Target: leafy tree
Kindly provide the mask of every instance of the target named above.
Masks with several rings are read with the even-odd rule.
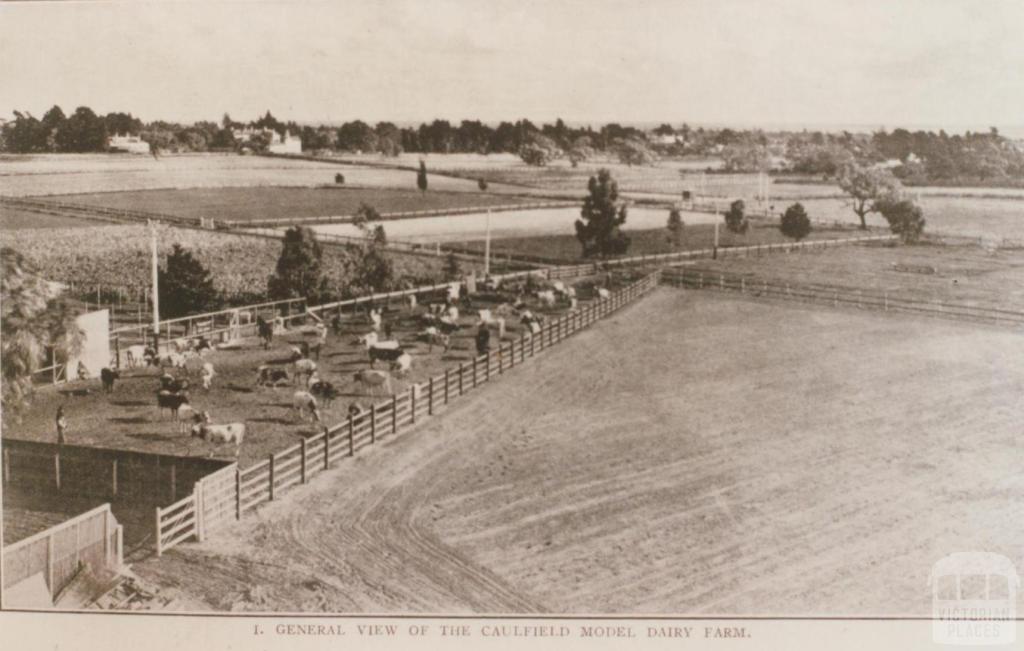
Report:
[[[79,107],[66,121],[63,127],[56,133],[56,143],[61,152],[94,152],[106,150],[107,132],[104,120],[87,107]]]
[[[546,166],[551,160],[557,156],[559,150],[555,142],[550,138],[538,133],[532,133],[529,137],[528,141],[521,146],[519,153],[521,159],[530,166]]]
[[[577,138],[572,144],[567,152],[567,156],[573,168],[578,167],[578,164],[588,159],[594,155],[594,150],[590,136],[583,135]]]
[[[427,171],[425,162],[421,158],[419,169],[417,175],[417,186],[422,192],[426,192],[428,185]]]
[[[797,241],[801,240],[811,232],[811,224],[808,216],[802,204],[798,202],[788,207],[781,218],[780,229],[784,235]]]
[[[488,187],[488,183],[484,178],[480,178],[479,180],[478,178],[478,188],[482,191],[487,191]]]
[[[345,178],[343,174],[339,172],[340,173],[336,173],[335,178],[335,183],[341,185],[345,183]]]
[[[18,414],[27,405],[32,389],[31,375],[39,369],[49,347],[53,347],[54,361],[63,361],[80,350],[82,335],[75,322],[75,314],[72,308],[60,294],[59,285],[47,281],[37,275],[20,253],[8,247],[0,248],[0,263],[2,270],[0,277],[0,328],[3,334],[0,350],[2,409],[5,418]]]
[[[902,186],[889,170],[876,167],[864,167],[854,164],[843,166],[839,178],[839,186],[843,191],[851,196],[853,201],[852,206],[854,211],[860,219],[860,228],[866,230],[866,215],[872,212],[877,212],[879,202],[892,202],[897,195],[901,192]]]
[[[326,292],[326,282],[322,268],[322,249],[310,227],[296,226],[287,230],[284,235],[282,251],[276,266],[276,272],[268,279],[268,294],[274,300],[304,297],[315,301]]]
[[[175,243],[167,259],[165,268],[158,271],[158,283],[161,317],[173,318],[207,311],[215,306],[218,297],[209,271],[186,249]]]
[[[625,223],[627,216],[627,208],[625,204],[619,205],[617,184],[607,169],[601,169],[596,177],[591,175],[588,184],[589,195],[585,198],[581,213],[581,219],[575,222],[576,235],[583,248],[583,257],[598,255],[603,256],[624,254],[628,249],[631,239],[621,231],[621,226]]]
[[[57,134],[66,126],[67,118],[62,110],[59,106],[55,105],[44,115],[41,124],[43,132],[40,134],[46,141],[38,143],[40,147],[44,147],[46,151],[57,151]]]
[[[670,211],[666,227],[669,233],[668,238],[671,243],[676,247],[680,246],[684,225],[679,208],[673,207]]]
[[[732,202],[729,209],[724,215],[726,226],[729,231],[739,234],[745,234],[749,226],[749,222],[745,215],[745,205],[743,200],[738,199]]]
[[[888,199],[878,202],[877,209],[888,222],[893,233],[899,236],[904,243],[912,243],[917,241],[923,233],[926,222],[921,208],[910,199]]]
[[[361,203],[352,219],[352,224],[366,235],[369,233],[369,223],[376,222],[381,220],[379,212],[372,206],[366,203]]]
[[[733,172],[759,172],[769,170],[771,162],[771,157],[766,147],[760,144],[746,143],[733,143],[724,147],[721,153],[724,169]]]
[[[654,163],[657,157],[654,152],[643,139],[636,137],[617,140],[615,144],[615,149],[620,161],[630,166],[635,165],[649,165]]]
[[[39,151],[46,151],[47,141],[47,133],[41,122],[30,114],[14,111],[15,119],[3,126],[3,132],[5,149],[17,153],[29,153]]]

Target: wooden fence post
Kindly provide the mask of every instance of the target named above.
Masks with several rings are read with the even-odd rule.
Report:
[[[371,419],[371,444],[375,444],[376,438],[376,405],[371,405],[370,413]]]
[[[397,434],[397,396],[392,396],[391,404],[392,418],[392,434]]]
[[[241,516],[241,502],[242,504],[241,496],[242,492],[241,481],[241,471],[236,464],[235,485],[236,492],[235,499],[235,504],[236,520],[240,520]]]
[[[5,448],[3,451],[3,481],[6,485],[6,483],[10,482],[10,457],[9,450]]]
[[[176,501],[176,466],[172,463],[170,470],[170,479],[171,501]]]
[[[350,457],[354,456],[354,418],[349,415],[348,428],[349,454]]]
[[[60,456],[59,452],[54,455],[55,486],[58,491],[61,489],[60,464]]]
[[[472,371],[472,378],[473,382],[472,385],[474,389],[477,385],[477,366],[478,358],[474,356],[473,360]]]
[[[446,406],[449,402],[449,391],[450,369],[446,368],[445,371],[444,388],[444,392],[443,401]],[[461,372],[461,362],[460,364],[460,374]]]
[[[307,440],[303,437],[300,441],[300,483],[305,484],[307,480]]]
[[[162,543],[160,507],[155,507],[155,535],[156,551],[158,557],[162,555]],[[52,555],[52,537],[50,540],[50,549],[48,549],[48,558]],[[51,567],[50,579],[50,583],[52,587],[52,569]],[[48,559],[48,566],[50,564]]]
[[[118,491],[118,462],[116,458],[112,460],[111,486],[112,490],[112,496],[116,498]]]
[[[275,497],[275,461],[274,454],[269,454],[269,472],[268,476],[269,494],[269,501],[273,501]]]
[[[409,388],[410,403],[411,417],[411,424],[414,425],[416,421],[416,390],[415,390],[418,385],[414,385]]]
[[[513,368],[515,364],[515,339],[510,342],[510,351],[509,356],[510,360],[509,369]]]
[[[434,380],[433,376],[429,378],[428,385],[428,416],[433,416],[434,387]]]

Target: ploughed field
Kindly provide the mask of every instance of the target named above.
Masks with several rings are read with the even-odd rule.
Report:
[[[133,566],[136,573],[216,609],[257,611],[547,613],[676,613],[786,615],[928,615],[932,609],[927,577],[933,563],[950,552],[979,549],[1018,558],[1024,530],[1024,475],[1020,470],[1024,340],[1018,333],[911,317],[741,300],[713,293],[665,288],[582,332],[452,406],[441,417],[340,464],[201,544],[188,544]]]
[[[381,213],[491,206],[524,203],[531,199],[478,192],[418,191],[414,185],[408,188],[286,187],[235,187],[149,190],[129,192],[70,194],[59,197],[60,201],[106,208],[136,210],[194,218],[200,217],[236,221],[298,217],[352,216],[365,203]]]
[[[10,423],[3,435],[13,438],[55,442],[54,415],[58,406],[63,405],[68,422],[68,443],[183,456],[212,456],[249,465],[321,431],[323,426],[300,420],[293,410],[293,393],[299,388],[290,382],[276,388],[255,387],[258,365],[291,370],[290,348],[305,340],[314,342],[312,325],[276,337],[267,351],[256,337],[245,338],[241,350],[216,350],[206,356],[216,371],[210,391],[203,390],[198,375],[190,376],[190,402],[195,409],[208,411],[214,423],[246,422],[246,438],[239,450],[233,445],[214,445],[190,436],[166,410],[161,414],[156,401],[160,371],[154,367],[123,370],[112,394],[103,393],[98,378],[38,389],[21,423]],[[421,303],[414,312],[396,300],[383,319],[393,325],[394,336],[413,357],[412,371],[404,378],[391,378],[394,393],[407,392],[413,383],[425,382],[462,362],[470,364],[476,353],[474,337],[479,319],[476,310],[496,308],[500,303],[496,294],[477,296],[473,310],[460,308],[460,330],[453,335],[451,349],[446,353],[440,345],[431,347],[417,336],[424,328],[419,317],[427,310]],[[355,340],[372,329],[364,313],[344,315],[342,335],[329,334],[318,363],[318,376],[336,386],[340,395],[329,407],[321,406],[322,425],[342,423],[352,403],[367,407],[388,398],[382,388],[371,394],[352,378],[355,372],[370,367],[366,347]],[[535,297],[527,296],[526,303],[535,314],[554,318],[568,310],[568,304],[560,302],[553,307],[543,307]],[[525,328],[514,315],[506,318],[506,339],[518,339]],[[594,298],[593,281],[577,281],[581,305]],[[628,275],[612,278],[612,289],[631,279]],[[497,346],[497,326],[492,329],[491,348]],[[171,370],[172,375],[186,377],[184,370]],[[376,362],[376,369],[387,369],[387,362]]]
[[[711,249],[714,245],[714,225],[707,223],[685,224],[677,245],[670,237],[669,231],[664,228],[625,231],[632,240],[625,257],[641,255],[670,253],[691,250]],[[555,235],[518,237],[491,239],[492,254],[499,256],[507,253],[531,255],[568,263],[583,261],[581,244],[574,234],[563,233]],[[719,247],[739,247],[759,245],[792,243],[793,239],[783,236],[776,222],[752,221],[746,234],[736,234],[727,230],[723,223],[719,228]],[[835,239],[880,234],[876,232],[867,233],[851,227],[817,226],[805,240]],[[458,243],[462,247],[483,253],[485,246],[483,239]]]
[[[1024,249],[987,250],[977,245],[942,245],[924,244],[908,246],[884,243],[867,243],[854,246],[844,246],[822,250],[802,250],[789,254],[775,254],[756,257],[727,257],[716,261],[703,259],[685,267],[691,273],[706,272],[709,282],[721,274],[746,276],[749,287],[755,288],[759,280],[778,285],[787,284],[844,289],[848,291],[926,301],[935,301],[1024,312]]]

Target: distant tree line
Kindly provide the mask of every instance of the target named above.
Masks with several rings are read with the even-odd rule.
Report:
[[[538,125],[527,119],[490,125],[477,120],[436,120],[413,127],[383,121],[372,125],[359,119],[335,125],[305,125],[277,120],[270,112],[250,122],[237,122],[225,113],[220,123],[201,121],[189,125],[160,121],[146,123],[126,112],[98,115],[87,107],[78,107],[69,117],[56,105],[40,119],[20,110],[0,131],[0,150],[18,153],[106,151],[108,135],[135,134],[160,151],[227,151],[245,148],[257,151],[267,148],[272,134],[299,136],[304,152],[356,152],[396,156],[401,153],[514,153],[531,165],[542,166],[557,158],[565,158],[575,166],[598,153],[615,157],[627,165],[648,165],[660,157],[699,156],[721,158],[725,172],[769,171],[798,173],[835,179],[848,164],[868,166],[884,162],[905,185],[938,184],[1024,185],[1024,144],[1003,137],[996,129],[960,135],[900,129],[869,134],[748,130],[692,128],[685,123],[678,127],[665,123],[649,131],[612,122],[601,126],[570,127],[561,119]]]

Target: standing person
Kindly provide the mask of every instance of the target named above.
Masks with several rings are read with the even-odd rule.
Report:
[[[57,443],[59,447],[66,443],[67,421],[64,412],[63,406],[59,406],[56,415]]]
[[[479,355],[484,355],[489,351],[490,333],[486,325],[486,324],[481,323],[476,336],[476,348]]]
[[[383,325],[384,334],[385,340],[392,340],[393,332],[392,325],[390,321],[385,321]]]

